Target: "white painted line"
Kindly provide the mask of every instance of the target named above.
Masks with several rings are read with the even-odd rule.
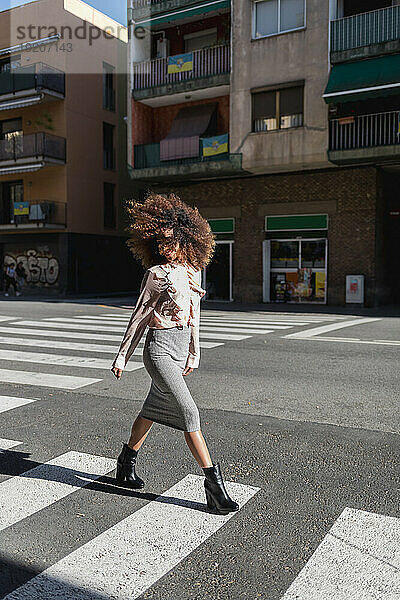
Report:
[[[343,316],[328,315],[320,316],[310,315],[302,313],[263,313],[261,314],[247,313],[243,315],[235,313],[229,313],[225,312],[221,313],[214,313],[208,310],[201,310],[201,317],[220,319],[223,318],[237,320],[241,320],[243,319],[258,322],[265,319],[266,320],[270,318],[281,320],[288,320],[292,319],[297,320],[303,320],[313,322],[322,322],[338,320],[349,319],[349,315]],[[128,311],[125,311],[117,316],[115,313],[102,313],[101,316],[122,319],[126,318],[129,319]],[[84,318],[88,318],[85,315]]]
[[[205,331],[228,332],[232,331],[234,333],[253,334],[257,334],[261,335],[269,333],[273,333],[271,329],[267,330],[262,330],[246,328],[242,328],[232,329],[227,325],[226,327],[220,326],[207,325],[203,326],[200,321],[200,333]]]
[[[12,325],[17,325],[35,327],[41,327],[60,329],[73,329],[92,331],[119,332],[123,333],[125,331],[125,327],[111,327],[95,325],[89,325],[82,322],[69,323],[57,322],[50,322],[46,320],[40,321],[27,321],[23,321],[13,322]]]
[[[114,469],[116,465],[115,459],[108,458],[75,452],[69,452],[25,472],[21,475],[12,477],[0,483],[0,531],[30,516],[89,484]]]
[[[352,343],[372,345],[379,345],[396,346],[400,345],[400,341],[390,341],[368,340],[363,340],[356,338],[344,338],[336,337],[318,336],[320,337],[305,338],[311,341],[322,341]]]
[[[0,396],[0,413],[1,413],[35,402],[35,399],[24,398],[8,396]]]
[[[6,333],[10,334],[47,337],[51,337],[72,339],[93,340],[99,340],[115,342],[121,342],[122,338],[121,335],[117,335],[97,334],[89,332],[57,331],[44,329],[33,329],[13,327],[0,327],[0,334]],[[43,322],[42,325],[46,325]]]
[[[210,331],[205,331],[200,329],[199,336],[200,340],[205,339],[214,339],[230,341],[239,341],[249,339],[252,335],[240,335],[237,333],[233,334],[225,333],[213,333],[214,328]],[[272,333],[272,331],[266,331],[263,333]]]
[[[282,600],[394,600],[399,597],[400,589],[400,519],[349,508],[345,508],[321,543],[282,598]]]
[[[1,316],[0,317],[0,322],[8,321],[10,320],[14,320],[18,318],[19,317]]]
[[[97,369],[110,370],[112,361],[107,359],[103,359],[95,357],[89,357],[73,356],[33,352],[29,352],[13,350],[4,350],[0,349],[0,360],[11,362],[15,361],[20,362],[26,362],[53,365],[75,367],[90,369]],[[143,364],[140,362],[131,362],[126,365],[125,371],[133,371],[142,368]]]
[[[352,326],[358,325],[362,325],[374,322],[382,319],[376,318],[362,318],[360,319],[355,319],[341,323],[336,323],[319,327],[306,330],[284,336],[285,338],[296,339],[304,339],[316,336],[321,334],[340,329]]]
[[[12,383],[44,387],[52,387],[60,389],[68,389],[73,390],[102,381],[102,379],[61,375],[36,372],[10,370],[4,369],[0,369],[0,382]]]
[[[13,440],[5,439],[0,438],[0,452],[6,450],[10,450],[10,449],[23,444],[23,442]]]
[[[0,335],[0,344],[22,346],[51,348],[92,352],[106,353],[113,354],[118,352],[119,346],[114,346],[97,344],[93,344],[81,342],[73,342],[37,339],[29,339],[13,337],[4,337]],[[134,355],[142,355],[142,351],[135,348]]]
[[[209,349],[211,349],[217,347],[225,345],[223,344],[225,343],[221,343],[209,342],[201,341],[199,342],[200,348]]]
[[[205,503],[203,477],[190,474],[163,494],[70,554],[8,595],[4,600],[47,600],[55,598],[66,600],[91,600],[95,597],[109,598],[115,600],[134,600],[184,559],[224,525],[235,513],[224,516],[214,515],[199,510]],[[227,490],[241,507],[257,493],[257,488],[226,481]]]
[[[310,324],[308,323],[293,323],[274,321],[267,322],[264,324],[256,322],[250,321],[243,322],[226,320],[221,319],[213,321],[208,319],[201,318],[201,324],[212,325],[220,325],[232,327],[246,327],[250,324],[253,328],[262,330],[268,328],[283,329],[292,327],[295,324],[299,325]],[[80,318],[71,319],[72,322],[81,322],[90,324],[95,323],[107,325],[119,324],[123,325],[127,325],[130,319],[118,319],[114,318],[98,319],[93,319],[91,320]]]

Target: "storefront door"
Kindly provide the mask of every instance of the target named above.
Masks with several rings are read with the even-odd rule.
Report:
[[[217,241],[214,256],[210,264],[203,270],[202,277],[202,287],[206,289],[207,293],[204,299],[208,301],[232,301],[232,274],[233,266],[232,262],[233,258],[233,241]]]
[[[263,250],[264,272],[264,302],[293,303],[326,303],[327,247],[327,238],[315,238],[313,239],[283,239],[265,240]]]

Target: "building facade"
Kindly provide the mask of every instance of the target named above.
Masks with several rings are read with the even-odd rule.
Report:
[[[80,0],[37,0],[0,13],[0,246],[2,266],[23,262],[27,276],[25,294],[60,295],[75,293],[108,292],[134,289],[126,274],[137,275],[126,246],[121,200],[129,195],[130,182],[126,164],[127,137],[126,132],[126,59],[127,29]],[[114,32],[107,37],[103,34],[108,29]]]
[[[203,273],[203,283],[208,291],[208,299],[244,302],[311,303],[345,304],[347,276],[364,276],[365,304],[371,306],[400,300],[398,260],[400,215],[397,187],[399,177],[400,109],[400,6],[391,1],[323,0],[260,0],[248,1],[132,0],[129,48],[129,88],[131,95],[128,149],[131,177],[140,193],[149,189],[178,192],[186,202],[198,207],[216,234],[217,248],[214,260]],[[357,292],[358,280],[349,278],[347,296]]]

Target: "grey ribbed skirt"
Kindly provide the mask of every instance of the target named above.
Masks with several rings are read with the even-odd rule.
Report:
[[[176,429],[189,432],[200,430],[200,419],[198,409],[186,384],[185,379],[182,373],[185,367],[189,349],[190,329],[187,325],[181,329],[176,327],[165,329],[157,329],[149,328],[146,336],[143,353],[143,363],[152,380],[150,389],[140,412],[139,416]]]

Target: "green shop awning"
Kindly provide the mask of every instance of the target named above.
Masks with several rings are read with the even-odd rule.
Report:
[[[265,231],[293,231],[316,230],[326,230],[328,227],[328,214],[315,214],[313,215],[301,215],[279,216],[265,216]]]
[[[208,219],[208,222],[213,233],[234,233],[234,218],[217,218],[215,219]]]
[[[328,83],[323,96],[326,103],[339,103],[362,100],[396,94],[400,94],[400,54],[395,54],[381,57],[334,65],[331,71]]]
[[[167,23],[186,18],[204,14],[213,11],[230,7],[230,0],[208,0],[208,2],[194,6],[181,9],[176,9],[172,11],[152,17],[150,15],[146,18],[135,22],[135,27],[149,27]]]

